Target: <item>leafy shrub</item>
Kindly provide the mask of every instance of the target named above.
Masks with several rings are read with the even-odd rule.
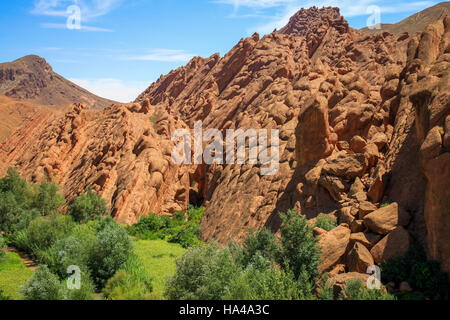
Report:
[[[272,267],[272,263],[257,253],[248,267],[244,269],[233,278],[231,280],[222,299],[229,300],[290,300],[303,298],[301,290],[291,273],[287,273],[283,270],[277,269]]]
[[[280,248],[275,236],[271,231],[264,227],[262,230],[258,232],[254,230],[250,230],[248,235],[244,242],[245,250],[243,250],[243,265],[246,266],[252,261],[257,254],[261,255],[270,261],[274,263],[279,261],[281,254]]]
[[[395,296],[391,295],[383,288],[378,290],[376,289],[368,289],[360,279],[355,279],[347,282],[346,286],[344,289],[344,294],[339,299],[346,300],[366,300],[364,301],[371,300],[396,300]]]
[[[87,227],[83,226],[78,226],[73,230],[71,235],[57,240],[55,244],[49,251],[50,259],[47,260],[42,258],[39,260],[51,266],[51,270],[57,274],[60,278],[64,278],[67,274],[67,267],[74,265],[86,270],[89,263],[89,257],[96,240],[94,231]]]
[[[169,281],[166,287],[165,295],[171,300],[219,300],[225,295],[227,286],[230,280],[234,278],[239,271],[239,267],[235,263],[232,258],[231,252],[227,248],[221,249],[215,244],[211,244],[206,246],[191,247],[187,251],[176,263],[176,273]]]
[[[439,263],[435,261],[428,261],[424,248],[419,243],[414,243],[404,257],[394,259],[387,261],[381,265],[383,283],[394,282],[398,284],[404,281],[408,282],[414,290],[422,291],[426,297],[437,300],[443,300],[448,299],[448,286],[447,275],[441,271]]]
[[[30,222],[35,218],[40,215],[39,211],[35,209],[31,209],[23,208],[21,206],[17,201],[14,195],[10,191],[5,193],[0,193],[0,230],[8,234],[27,228]]]
[[[330,282],[329,274],[325,273],[324,275],[323,273],[321,280],[320,279],[320,284],[317,289],[317,298],[320,300],[334,300],[334,291],[333,286],[331,280]]]
[[[103,291],[103,296],[109,300],[148,300],[151,298],[152,286],[152,280],[149,276],[141,260],[137,256],[132,254],[122,268],[107,282]]]
[[[48,217],[38,217],[30,223],[28,228],[14,234],[12,238],[13,243],[19,248],[31,254],[36,257],[39,251],[44,251],[54,245],[58,239],[69,235],[75,226],[71,218],[59,215],[60,214],[54,214]]]
[[[294,210],[290,210],[285,214],[280,214],[283,222],[281,229],[281,250],[282,256],[279,263],[287,270],[288,269],[292,270],[296,279],[304,281],[314,287],[319,275],[318,267],[320,263],[320,250],[317,243],[318,239],[313,236],[312,229],[305,217],[298,215]]]
[[[31,278],[21,287],[20,292],[24,296],[26,300],[64,300],[64,292],[63,287],[60,282],[57,276],[51,273],[49,269],[45,266],[41,265],[36,270]]]
[[[80,289],[69,289],[67,286],[67,281],[63,282],[66,283],[65,289],[66,295],[66,300],[79,301],[95,300],[94,299],[94,295],[95,287],[90,277],[88,272],[84,271],[82,271],[81,276],[81,285]]]
[[[323,229],[327,231],[330,231],[337,227],[337,222],[335,221],[330,217],[324,214],[320,214],[317,218],[317,220],[315,224],[314,225],[315,228],[319,228]]]
[[[50,181],[45,181],[47,182],[43,182],[39,188],[34,207],[40,211],[42,215],[50,215],[56,213],[59,208],[64,205],[65,201],[63,196],[58,193],[59,189],[58,185]]]
[[[25,209],[31,209],[32,205],[35,200],[35,193],[36,193],[34,185],[25,181],[25,180],[21,178],[18,172],[15,168],[8,168],[6,177],[0,179],[0,193],[8,193],[12,194],[18,207]]]
[[[70,206],[68,210],[68,214],[73,217],[76,222],[83,223],[100,218],[107,215],[108,211],[108,208],[105,200],[96,193],[89,189],[86,193],[81,196],[76,198]]]
[[[126,262],[133,250],[133,244],[126,230],[111,219],[104,219],[106,220],[99,225],[100,229],[96,236],[96,240],[89,258],[89,268],[92,272],[93,279],[96,285],[100,287],[103,287],[107,280],[112,277],[122,266]]]

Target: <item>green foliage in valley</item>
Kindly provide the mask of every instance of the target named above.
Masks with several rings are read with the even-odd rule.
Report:
[[[201,247],[190,248],[177,262],[176,274],[168,281],[166,294],[169,299],[204,299],[208,300],[229,299],[233,300],[238,299],[246,300],[257,299],[277,300],[312,299],[316,280],[318,275],[317,267],[320,261],[319,250],[315,239],[305,217],[300,216],[292,210],[285,214],[281,214],[283,222],[281,229],[282,239],[278,240],[273,233],[266,229],[259,232],[253,231],[246,239],[243,247],[233,242],[230,246],[223,247],[213,244]]]
[[[205,208],[203,207],[197,208],[193,206],[189,206],[187,212],[187,217],[184,212],[176,212],[172,218],[164,215],[160,216],[153,214],[147,216],[143,216],[138,223],[128,228],[129,234],[139,239],[148,240],[165,240],[171,243],[177,243],[186,248],[202,244],[201,243],[198,238],[200,227],[200,222],[203,216]]]

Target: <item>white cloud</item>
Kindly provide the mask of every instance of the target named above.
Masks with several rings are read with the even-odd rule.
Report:
[[[186,62],[192,59],[195,55],[184,50],[159,49],[152,49],[148,53],[141,55],[123,57],[123,60],[148,61],[171,62]]]
[[[96,27],[83,25],[80,25],[80,29],[78,29],[82,31],[93,32],[114,32],[114,30],[103,28]],[[66,29],[67,27],[67,25],[65,24],[51,23],[43,23],[40,25],[44,28],[62,29]]]
[[[102,16],[107,14],[121,4],[122,0],[36,0],[34,3],[34,7],[32,11],[33,14],[51,16],[56,16],[67,17],[70,15],[67,11],[67,8],[72,5],[76,5],[80,7],[82,20],[86,21],[96,17]]]
[[[147,82],[145,81],[124,81],[117,79],[106,78],[104,79],[75,79],[73,78],[69,80],[95,94],[101,97],[109,99],[116,101],[125,103],[133,101],[150,85],[152,81]]]
[[[286,25],[293,14],[302,8],[309,8],[313,6],[320,7],[328,6],[339,7],[342,15],[347,18],[362,16],[368,16],[367,11],[368,7],[373,5],[380,6],[381,14],[394,13],[412,12],[424,9],[437,3],[436,1],[404,1],[396,3],[389,0],[360,0],[358,1],[352,0],[265,0],[216,0],[215,2],[233,6],[235,13],[242,7],[259,11],[264,9],[273,8],[277,10],[276,14],[269,18],[267,22],[261,25],[248,29],[249,33],[256,31],[263,34],[270,33],[275,29],[279,29]]]

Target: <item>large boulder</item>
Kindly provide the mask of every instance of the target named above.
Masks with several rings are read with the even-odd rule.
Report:
[[[369,229],[378,234],[385,235],[397,228],[399,225],[404,227],[408,225],[410,221],[410,216],[405,210],[401,209],[397,203],[392,203],[391,205],[384,207],[373,212],[369,214],[364,217],[364,223]]]
[[[408,231],[402,227],[398,227],[393,231],[386,236],[372,248],[370,252],[376,263],[380,264],[387,260],[395,258],[404,256],[409,249],[411,244],[411,240]]]
[[[381,240],[381,236],[373,233],[367,232],[362,232],[358,233],[355,233],[351,234],[350,241],[350,245],[352,246],[356,243],[360,243],[370,250],[371,249]]]
[[[344,273],[338,274],[330,278],[331,285],[333,286],[333,292],[335,297],[337,297],[341,294],[342,294],[349,281],[355,280],[359,280],[366,284],[370,276],[369,274],[360,273],[356,272],[351,272],[349,273]]]
[[[350,272],[354,272],[365,273],[369,266],[374,266],[374,260],[368,249],[362,244],[358,242],[355,242],[352,248],[348,254],[346,260],[346,264]]]
[[[322,259],[321,263],[318,268],[320,272],[328,271],[339,262],[346,252],[349,244],[351,232],[347,225],[341,225],[327,233],[320,236],[319,239],[319,245],[321,248],[321,255]]]
[[[349,154],[345,151],[341,151],[328,159],[323,168],[323,172],[334,176],[341,177],[348,180],[353,180],[357,177],[361,177],[364,173],[367,167],[366,159],[363,154]]]

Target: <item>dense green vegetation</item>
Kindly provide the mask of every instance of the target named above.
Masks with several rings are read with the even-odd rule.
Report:
[[[427,260],[426,252],[422,246],[416,243],[412,245],[410,249],[404,257],[390,260],[381,265],[383,280],[386,283],[393,282],[399,284],[404,281],[408,282],[412,289],[423,293],[424,297],[416,296],[410,293],[399,297],[406,299],[421,299],[426,298],[438,300],[448,300],[449,294],[448,279],[446,274],[441,271],[439,263],[435,261],[431,261]]]
[[[257,299],[280,300],[303,299],[312,299],[318,272],[317,267],[320,261],[319,250],[316,239],[312,236],[312,228],[308,224],[306,218],[299,216],[292,210],[285,214],[281,215],[283,222],[281,229],[282,238],[280,242],[270,231],[264,229],[260,232],[254,232],[249,235],[243,246],[233,243],[229,246],[223,247],[213,244],[201,247],[190,248],[177,263],[176,272],[167,285],[166,294],[169,299],[241,299],[246,300]]]
[[[186,248],[202,244],[201,243],[198,238],[200,227],[200,222],[204,213],[204,207],[197,208],[189,205],[187,212],[187,218],[184,212],[176,212],[172,219],[167,216],[158,216],[154,214],[147,216],[143,216],[138,223],[128,228],[129,234],[139,239],[148,240],[165,240],[171,243],[177,243]]]

